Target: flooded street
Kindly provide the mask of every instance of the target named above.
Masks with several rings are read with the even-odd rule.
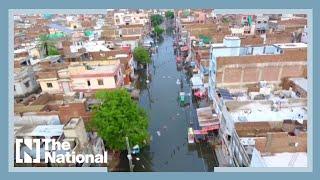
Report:
[[[191,92],[189,79],[184,70],[178,71],[176,65],[173,44],[173,37],[169,36],[164,36],[164,40],[159,44],[158,53],[152,54],[153,64],[149,64],[150,80],[150,84],[145,83],[146,77],[140,78],[141,82],[141,91],[139,104],[147,111],[150,120],[149,125],[149,133],[151,137],[151,141],[148,147],[143,148],[142,153],[135,157],[133,161],[134,166],[134,171],[185,171],[194,172],[213,171],[213,167],[217,165],[212,149],[207,143],[188,145],[187,134],[188,126],[196,127],[197,123],[197,119],[194,105],[190,96]],[[187,104],[191,103],[185,107],[180,107],[179,99],[179,93],[181,89],[187,94]],[[127,161],[123,160],[122,165],[127,167]],[[177,83],[177,79],[180,79],[181,84]]]

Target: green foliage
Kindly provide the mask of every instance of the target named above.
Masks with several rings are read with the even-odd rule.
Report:
[[[174,12],[170,11],[166,11],[165,13],[165,17],[168,19],[173,19],[174,17]]]
[[[49,56],[58,55],[60,54],[57,48],[53,46],[49,46],[48,49],[48,54]]]
[[[133,55],[135,60],[140,63],[144,65],[151,63],[151,59],[149,53],[145,48],[141,47],[136,47],[134,50]]]
[[[90,129],[95,129],[98,133],[101,138],[106,141],[107,146],[113,150],[126,150],[126,144],[125,137],[127,136],[129,139],[130,145],[133,146],[138,144],[141,147],[143,147],[149,136],[147,129],[148,127],[148,120],[146,112],[134,101],[131,98],[130,94],[124,89],[117,89],[119,90],[107,91],[100,91],[96,93],[96,98],[101,101],[101,105],[94,108],[94,115],[92,120],[90,123]]]
[[[158,15],[152,15],[151,18],[151,23],[153,27],[157,26],[161,24],[162,24],[163,20],[163,16],[156,14]]]
[[[161,36],[164,31],[164,29],[163,29],[159,26],[155,26],[154,29],[154,34],[155,32],[158,37]]]
[[[39,42],[38,47],[40,50],[43,55],[44,53],[44,56],[55,55],[59,55],[59,53],[56,47],[56,41],[48,37],[50,36],[46,34],[43,34],[39,36]]]
[[[231,21],[227,18],[223,17],[222,22],[222,23],[227,24]]]
[[[202,35],[203,34],[199,35],[199,38],[202,39],[203,43],[208,44],[210,44],[212,42],[212,38],[208,36]]]

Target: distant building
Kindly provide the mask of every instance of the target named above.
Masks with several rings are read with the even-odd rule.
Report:
[[[255,21],[255,29],[258,35],[259,34],[265,34],[269,28],[268,24],[269,20],[269,17],[267,16],[257,16],[256,20]]]
[[[127,13],[122,12],[118,12],[114,13],[114,25],[118,26],[125,25],[145,25],[149,20],[149,16],[147,13],[141,12],[137,11],[139,12],[125,12]]]

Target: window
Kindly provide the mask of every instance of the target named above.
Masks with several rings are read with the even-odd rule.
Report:
[[[91,86],[90,80],[87,80],[87,85],[90,86]]]
[[[25,87],[28,88],[30,86],[29,81],[28,81],[24,83]]]
[[[54,87],[53,86],[53,84],[51,83],[47,83],[47,87],[50,88]]]
[[[14,91],[16,91],[16,86],[14,84]]]
[[[114,76],[115,82],[118,82],[118,76],[116,75]]]
[[[98,85],[104,85],[103,80],[104,79],[98,79]]]

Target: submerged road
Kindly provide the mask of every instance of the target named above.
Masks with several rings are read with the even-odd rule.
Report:
[[[176,65],[173,44],[173,37],[169,36],[164,36],[163,42],[159,43],[158,52],[152,56],[153,63],[149,65],[149,74],[150,84],[145,83],[146,77],[142,77],[139,86],[141,89],[139,104],[147,111],[150,120],[149,125],[149,133],[151,137],[151,141],[149,146],[144,148],[140,154],[134,158],[133,164],[135,164],[134,171],[151,171],[166,172],[179,171],[194,172],[213,171],[217,163],[212,149],[207,143],[201,144],[188,145],[187,136],[187,130],[191,125],[195,125],[197,120],[195,109],[195,105],[192,101],[190,95],[186,100],[192,104],[181,108],[178,99],[180,90],[187,94],[191,93],[189,79],[183,70],[178,70]],[[183,84],[177,84],[177,79],[181,80]],[[124,161],[122,167],[127,165]]]

